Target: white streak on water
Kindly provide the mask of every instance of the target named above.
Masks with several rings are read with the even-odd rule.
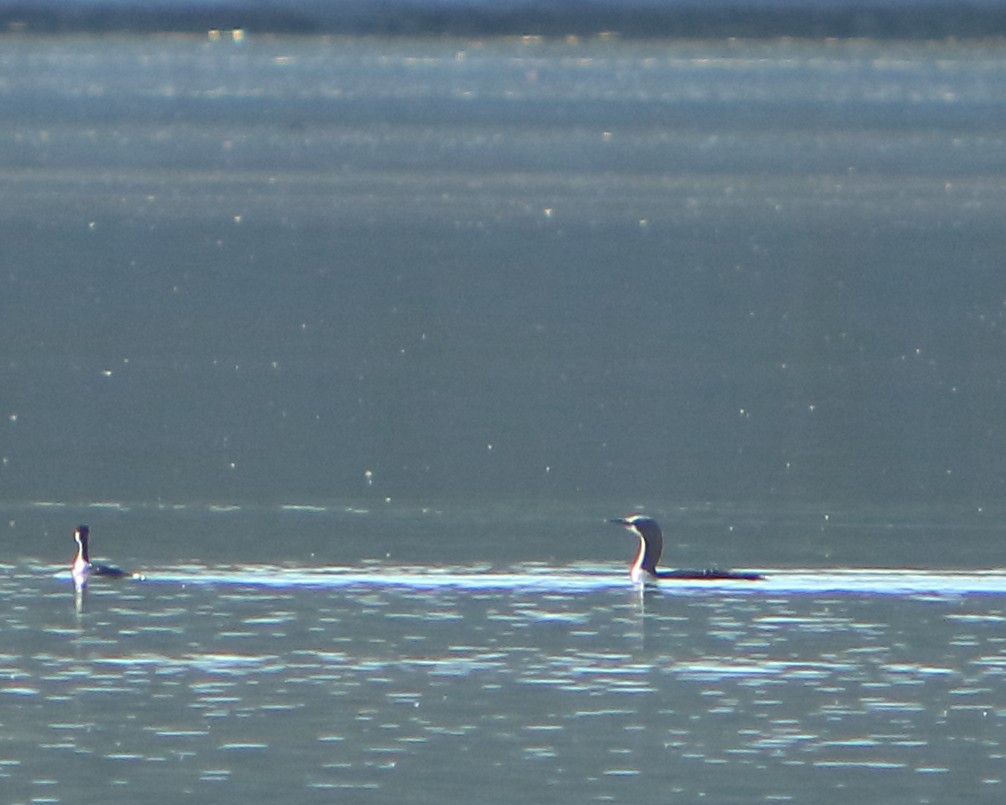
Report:
[[[313,588],[336,589],[363,586],[373,588],[503,590],[579,593],[633,588],[623,573],[592,566],[515,568],[511,571],[492,571],[461,567],[448,569],[414,566],[391,566],[363,569],[351,567],[299,568],[253,565],[208,567],[189,565],[145,572],[146,583],[284,588]],[[951,571],[841,568],[837,569],[762,569],[763,581],[748,581],[687,579],[664,581],[646,588],[646,594],[711,595],[837,594],[915,596],[1006,595],[1006,569]],[[68,570],[55,573],[59,579],[69,578]]]

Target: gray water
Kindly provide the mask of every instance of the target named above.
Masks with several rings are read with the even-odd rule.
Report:
[[[999,44],[392,40],[9,37],[0,41],[0,519],[5,561],[0,566],[0,802],[21,802],[506,800],[999,802],[1002,798],[1003,444],[1003,189],[1005,62]],[[675,585],[641,595],[627,583],[631,538],[603,520],[639,508],[660,518],[668,535],[666,563],[763,569],[770,579],[755,586]],[[79,601],[65,577],[76,522],[92,525],[94,558],[143,572],[146,581],[95,582]]]
[[[0,682],[0,778],[5,802],[261,801],[324,802],[470,801],[646,801],[993,802],[1001,799],[1004,737],[1003,574],[900,572],[884,574],[779,571],[762,586],[695,585],[640,594],[604,565],[518,566],[502,570],[363,566],[350,573],[269,567],[174,567],[116,587],[94,581],[77,611],[68,579],[53,580],[51,568],[21,563],[2,567],[6,608]]]
[[[245,42],[7,39],[3,52],[2,201],[3,484],[10,499],[313,503],[339,499],[728,500],[992,503],[1002,496],[1006,432],[1001,426],[1004,289],[1002,278],[1004,67],[998,47],[977,45],[551,43],[435,41],[275,40]]]

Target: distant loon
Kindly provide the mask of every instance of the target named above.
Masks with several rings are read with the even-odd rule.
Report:
[[[127,577],[135,575],[114,567],[93,563],[89,560],[89,526],[81,524],[74,531],[74,538],[78,547],[71,568],[71,574],[76,587],[81,588],[85,586],[90,576],[96,575],[118,578]]]
[[[744,580],[751,581],[764,579],[762,575],[752,572],[736,572],[717,569],[657,571],[657,565],[663,549],[663,537],[659,525],[652,517],[636,514],[631,514],[624,518],[611,519],[610,522],[623,525],[640,538],[638,552],[630,567],[630,577],[635,585],[659,579],[675,579]]]

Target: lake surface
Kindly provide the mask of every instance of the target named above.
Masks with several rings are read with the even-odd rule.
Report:
[[[543,799],[565,802],[624,800],[806,801],[994,802],[1003,794],[1005,592],[1003,573],[777,571],[766,583],[667,585],[640,595],[607,565],[430,568],[370,566],[349,570],[185,565],[151,571],[146,582],[92,583],[78,608],[68,578],[54,579],[52,567],[21,563],[1,568],[6,607],[0,702],[5,737],[0,754],[0,776],[8,802],[129,802],[139,795],[156,802],[263,799],[321,803],[339,795],[359,802],[436,801]]]
[[[292,38],[78,37],[0,41],[0,243],[0,596],[0,788],[5,802],[472,801],[1001,802],[1004,728],[1004,320],[1006,52],[998,43],[674,42]],[[626,578],[633,539],[605,520],[640,509],[665,525],[667,564],[762,569],[769,579],[754,585],[676,584],[639,594]],[[95,581],[78,601],[66,576],[76,523],[91,524],[94,558],[142,571],[147,581]]]
[[[1003,496],[1006,429],[1002,428],[1004,285],[1001,277],[1005,84],[1000,50],[992,45],[586,43],[266,39],[239,44],[182,39],[70,39],[5,41],[0,165],[8,191],[0,202],[6,263],[0,276],[3,409],[2,483],[12,500],[314,503],[342,499],[661,500],[939,502],[990,505]]]

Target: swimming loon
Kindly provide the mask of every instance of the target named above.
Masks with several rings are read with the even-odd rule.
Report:
[[[78,547],[71,568],[71,575],[77,588],[85,587],[90,576],[96,575],[120,578],[135,575],[114,567],[93,563],[89,560],[89,527],[82,524],[74,529],[74,538]]]
[[[663,549],[663,537],[659,525],[652,517],[632,513],[624,518],[613,519],[609,522],[622,525],[638,536],[640,540],[637,554],[630,567],[630,577],[635,585],[660,579],[757,580],[764,579],[762,575],[752,572],[737,572],[717,569],[657,571],[657,565]]]

